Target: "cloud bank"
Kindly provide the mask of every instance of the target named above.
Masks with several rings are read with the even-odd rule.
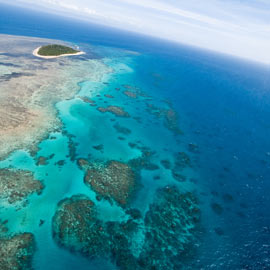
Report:
[[[203,48],[260,62],[270,64],[270,1],[266,0],[207,0],[203,1],[193,0],[104,0],[77,0],[76,2],[71,0],[14,0],[13,4],[17,4],[23,6],[29,6],[72,17],[76,17],[82,19],[131,31],[137,32]],[[5,0],[0,1],[8,3]]]

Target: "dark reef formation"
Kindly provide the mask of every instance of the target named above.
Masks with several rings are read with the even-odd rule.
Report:
[[[165,159],[166,160],[161,160],[160,162],[165,169],[170,169],[171,167],[171,162],[170,161]]]
[[[88,98],[90,97],[84,96],[83,97],[79,97],[80,99],[86,103],[90,103],[88,104],[96,106],[96,102],[92,99]]]
[[[30,233],[23,233],[19,234],[9,237],[0,237],[0,270],[32,270],[32,259],[35,249],[35,245],[34,236]]]
[[[51,155],[47,157],[41,156],[40,155],[37,159],[36,165],[39,166],[47,165],[49,160],[51,160],[55,155],[56,154],[51,154]]]
[[[98,144],[100,145],[94,145],[93,148],[94,149],[102,152],[104,148],[104,145],[102,144]]]
[[[69,153],[68,157],[73,161],[77,160],[76,159],[77,154],[76,152],[76,148],[78,144],[78,143],[74,141],[74,138],[75,136],[68,133],[64,130],[62,133],[68,137],[68,147]]]
[[[85,196],[81,195],[78,195],[62,201],[58,204],[58,209],[53,219],[53,235],[57,241],[61,245],[69,248],[70,250],[79,251],[91,258],[99,255],[103,255],[107,253],[104,232],[102,225],[97,219],[97,215],[94,203]]]
[[[103,95],[107,98],[113,98],[115,97],[109,94],[108,94]]]
[[[30,194],[36,193],[40,195],[44,187],[42,183],[38,180],[35,180],[32,172],[28,171],[20,170],[4,169],[0,169],[0,199],[7,200],[10,204],[20,202],[26,199]]]
[[[38,159],[38,161],[36,163],[37,166],[44,165],[48,164],[47,163],[47,158],[42,156],[41,155]]]
[[[97,108],[100,112],[105,113],[105,112],[109,112],[119,117],[130,117],[129,113],[125,111],[122,107],[116,106],[109,106],[107,107],[99,107]]]
[[[165,127],[166,127],[170,130],[177,134],[182,134],[182,132],[179,128],[178,125],[178,121],[179,121],[177,112],[171,108],[165,111],[164,112],[164,123]]]
[[[135,176],[131,167],[127,164],[117,161],[110,161],[104,164],[100,163],[89,163],[87,160],[79,159],[78,162],[79,165],[85,172],[84,182],[88,185],[97,193],[110,200],[112,199],[119,203],[122,206],[126,205],[131,194],[134,189],[135,183]]]
[[[117,132],[122,134],[127,135],[131,134],[131,130],[125,127],[120,125],[121,124],[116,123],[113,127],[115,128]]]
[[[182,269],[183,264],[193,256],[195,251],[195,247],[198,242],[197,232],[200,226],[200,213],[196,199],[192,193],[180,193],[176,187],[172,186],[168,186],[157,191],[154,202],[150,206],[144,218],[137,209],[127,209],[126,212],[128,219],[121,222],[105,222],[98,218],[97,210],[95,205],[89,198],[84,195],[78,195],[65,199],[58,204],[58,208],[53,219],[53,232],[54,238],[58,244],[72,251],[78,252],[90,258],[101,258],[109,260],[113,263],[121,270],[169,270]]]
[[[192,167],[191,160],[189,156],[184,152],[178,152],[177,154],[176,152],[175,159],[175,166],[176,166],[182,169],[188,167]]]
[[[181,135],[183,133],[182,132],[179,127],[179,117],[177,113],[172,107],[169,103],[169,108],[161,108],[156,106],[152,104],[147,103],[147,107],[146,111],[155,116],[159,119],[163,119],[164,126],[175,134],[177,135]]]
[[[189,156],[184,152],[179,152],[175,154],[174,161],[174,165],[171,171],[172,171],[172,175],[175,180],[181,182],[182,182],[186,181],[186,177],[183,174],[183,169],[187,168],[191,168],[192,166],[191,160]]]
[[[126,89],[123,93],[127,96],[133,98],[137,98],[138,96],[146,98],[151,96],[148,95],[137,87],[130,85],[126,85],[128,84],[122,86]]]
[[[223,208],[220,204],[216,203],[211,203],[211,207],[214,213],[218,214],[216,215],[221,215],[223,212]]]
[[[197,200],[191,192],[180,194],[177,188],[168,186],[158,191],[156,195],[156,202],[150,205],[149,210],[146,214],[145,218],[146,238],[143,248],[144,252],[140,257],[140,263],[143,269],[152,269],[153,265],[155,265],[155,269],[181,269],[182,264],[184,259],[191,256],[194,251],[194,244],[197,243],[196,234],[199,225],[200,217],[200,211],[198,207]]]
[[[137,93],[130,91],[127,90],[127,91],[122,92],[127,96],[131,98],[135,98],[133,99],[137,98],[138,94],[137,96]]]
[[[149,147],[145,146],[143,146],[139,143],[129,143],[129,145],[131,148],[135,148],[140,150],[142,154],[141,155],[140,157],[133,159],[129,160],[129,164],[134,170],[139,171],[142,169],[153,171],[159,169],[159,166],[151,162],[151,158],[155,155],[156,152],[151,150]]]
[[[77,251],[90,258],[103,257],[111,258],[112,257],[117,261],[118,256],[122,256],[125,252],[130,253],[129,249],[131,245],[129,235],[136,229],[137,223],[131,220],[122,223],[116,222],[104,222],[98,219],[97,216],[96,208],[93,202],[84,195],[78,195],[61,201],[58,205],[58,209],[53,219],[53,235],[58,244],[67,248],[72,251]]]
[[[188,150],[193,153],[198,154],[199,152],[199,148],[197,144],[193,143],[189,143],[188,146]]]

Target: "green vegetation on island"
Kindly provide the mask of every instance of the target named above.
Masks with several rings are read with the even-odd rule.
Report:
[[[69,47],[61,45],[53,44],[49,45],[42,46],[38,51],[38,54],[42,56],[57,56],[65,54],[75,54],[79,52],[79,51]]]

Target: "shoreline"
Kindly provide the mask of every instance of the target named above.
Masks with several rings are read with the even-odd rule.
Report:
[[[54,40],[38,38],[32,38],[0,35],[0,46],[3,53],[9,53],[18,55],[18,61],[24,65],[14,65],[14,59],[11,57],[2,57],[1,60],[9,68],[3,70],[2,74],[8,76],[8,80],[2,80],[0,83],[0,92],[1,96],[0,103],[0,161],[7,159],[9,155],[18,150],[23,149],[29,152],[33,153],[37,152],[39,143],[50,133],[61,127],[61,123],[58,116],[58,112],[55,106],[57,102],[71,98],[76,95],[79,89],[78,83],[87,79],[94,81],[100,81],[105,74],[112,72],[111,68],[102,62],[96,59],[83,59],[86,61],[78,61],[80,58],[72,58],[64,57],[57,60],[44,59],[39,62],[37,58],[31,57],[34,49],[37,57],[44,58],[37,52],[42,44],[54,44]],[[85,52],[79,51],[71,55],[85,54]],[[64,44],[63,41],[56,41],[60,44]],[[67,56],[65,55],[60,55],[55,57]]]
[[[33,53],[32,54],[37,57],[45,59],[52,59],[61,57],[70,56],[76,56],[85,54],[86,53],[81,51],[73,54],[63,54],[55,56],[47,56],[39,55],[38,52],[41,47],[41,46],[37,48],[33,51]]]

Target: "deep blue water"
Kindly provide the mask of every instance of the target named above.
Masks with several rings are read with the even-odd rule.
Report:
[[[270,198],[269,194],[270,186],[269,178],[270,162],[270,71],[269,67],[255,63],[211,53],[133,34],[53,16],[4,6],[0,6],[0,33],[51,38],[85,44],[89,43],[99,46],[110,46],[115,49],[99,48],[98,53],[119,61],[114,50],[119,48],[141,52],[141,54],[122,60],[133,69],[133,73],[116,74],[109,78],[109,93],[113,94],[113,89],[125,83],[138,87],[157,100],[169,99],[179,115],[179,125],[184,134],[176,138],[168,130],[158,129],[148,129],[145,122],[145,129],[125,120],[118,121],[133,131],[129,139],[131,142],[138,138],[158,151],[162,157],[166,155],[162,148],[167,144],[170,157],[173,149],[178,147],[188,152],[189,142],[198,145],[199,152],[191,155],[194,160],[194,169],[196,173],[195,185],[202,213],[203,234],[197,256],[190,269],[270,269]],[[96,127],[101,120],[100,113],[83,105],[78,100],[74,100],[58,104],[59,114],[69,133],[73,135],[80,157],[86,157],[92,153],[85,145],[102,143],[107,150],[101,155],[97,154],[97,158],[112,158],[125,161],[132,155],[136,156],[136,151],[130,153],[126,145],[111,144],[110,139],[100,137],[98,130],[94,135],[91,130],[82,133],[78,127],[87,127],[89,122]],[[144,187],[133,204],[143,211],[148,201],[146,194],[151,194],[151,187],[155,187],[149,180],[148,172],[142,172],[142,176]],[[74,187],[73,192],[68,181],[63,197],[78,190],[92,196],[83,185]],[[110,121],[111,116],[102,116],[103,129],[114,134]],[[66,167],[66,176],[72,170],[77,177],[81,177],[81,172],[77,172],[73,163],[68,161]],[[83,82],[80,89],[85,93],[95,87],[99,89],[101,85],[93,85]],[[211,203],[217,203],[223,209],[221,214],[216,214],[211,207]],[[135,115],[137,111],[135,102],[127,104],[127,109]],[[81,257],[82,265],[77,269],[87,269],[88,261]],[[116,95],[118,104],[125,106],[126,100]],[[49,251],[44,257],[43,267],[47,266],[46,257],[51,255]],[[69,266],[65,264],[65,269],[73,269],[71,261]],[[63,250],[62,259],[70,255]],[[147,119],[146,113],[141,112],[142,119]],[[37,172],[43,175],[48,167]],[[73,118],[63,113],[67,109]],[[218,228],[223,233],[216,234]],[[59,269],[64,265],[50,269]],[[59,136],[59,141],[66,139]],[[107,64],[114,66],[113,61]],[[162,180],[167,185],[167,179]],[[101,89],[101,93],[108,93]],[[156,121],[149,117],[149,121]],[[103,269],[110,269],[108,265]],[[57,149],[55,145],[51,149]],[[46,146],[47,151],[51,148]]]

